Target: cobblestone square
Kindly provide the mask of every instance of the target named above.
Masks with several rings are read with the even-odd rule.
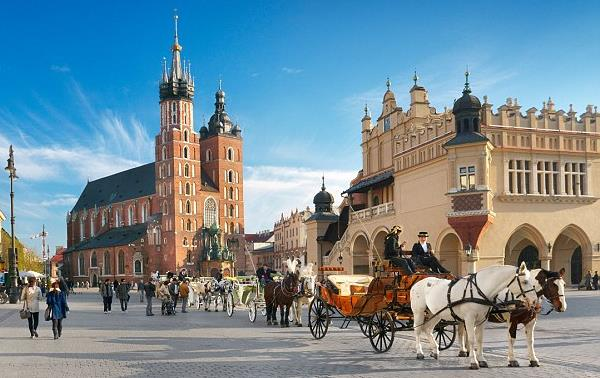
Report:
[[[29,376],[36,377],[62,376],[71,377],[157,377],[161,376],[242,377],[274,376],[278,377],[323,376],[341,376],[364,377],[395,376],[406,377],[425,374],[448,377],[527,376],[548,376],[595,377],[600,374],[600,296],[598,292],[568,291],[568,309],[566,313],[543,316],[536,328],[536,351],[541,363],[541,368],[506,368],[506,332],[504,327],[489,324],[484,344],[490,368],[474,372],[466,369],[467,361],[456,357],[456,347],[442,353],[440,360],[416,361],[412,332],[397,333],[393,347],[387,354],[374,353],[367,339],[362,336],[356,324],[342,331],[335,322],[323,340],[314,340],[307,327],[282,329],[278,327],[267,327],[261,315],[254,324],[249,323],[246,310],[238,308],[231,319],[222,312],[208,312],[192,310],[186,314],[179,313],[173,317],[144,317],[144,307],[133,294],[128,312],[123,314],[115,303],[111,315],[102,314],[102,304],[97,293],[92,290],[70,296],[71,315],[65,321],[62,339],[53,340],[49,323],[41,321],[38,339],[30,339],[25,321],[19,319],[16,305],[0,306],[0,327],[2,338],[0,346],[0,376],[7,377]],[[526,345],[520,330],[516,356],[523,367],[527,365]],[[160,314],[159,305],[155,303],[154,312]]]

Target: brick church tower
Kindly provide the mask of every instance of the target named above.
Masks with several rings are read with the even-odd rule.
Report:
[[[219,82],[219,88],[215,94],[215,110],[208,123],[208,127],[204,126],[200,129],[200,148],[202,152],[202,171],[209,176],[216,185],[220,192],[219,224],[225,235],[236,235],[244,233],[243,161],[243,145],[240,127],[232,123],[225,109],[225,94]]]
[[[167,62],[163,61],[163,71],[159,89],[160,103],[160,131],[155,140],[155,160],[156,190],[159,208],[162,214],[161,224],[163,243],[161,268],[174,271],[192,260],[195,232],[202,224],[202,204],[198,202],[201,185],[200,148],[198,135],[194,130],[193,106],[194,82],[189,66],[182,65],[181,58],[182,47],[179,43],[177,29],[177,16],[175,16],[175,32],[172,53],[171,69],[167,69]]]

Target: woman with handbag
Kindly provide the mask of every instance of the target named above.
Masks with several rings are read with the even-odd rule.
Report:
[[[52,327],[55,340],[62,336],[62,320],[67,317],[65,316],[69,310],[66,299],[65,293],[60,290],[58,280],[51,283],[51,288],[47,296],[46,302],[50,310],[50,314],[46,318],[50,318],[52,321]]]
[[[40,288],[36,284],[36,277],[28,277],[28,285],[22,290],[20,299],[23,303],[22,317],[26,315],[31,338],[38,337],[37,329],[39,321],[40,302],[42,299],[42,294]]]

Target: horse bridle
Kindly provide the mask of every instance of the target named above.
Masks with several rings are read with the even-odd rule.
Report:
[[[550,282],[552,282],[558,279],[561,279],[561,277],[550,277],[552,278],[547,278],[540,291],[536,291],[536,293],[539,299],[542,295],[543,295],[551,305],[551,308],[543,315],[547,315],[554,311],[554,304],[551,302],[556,299],[559,299],[564,296],[563,294],[559,294],[557,290],[557,295],[546,295],[549,290],[549,286]]]
[[[295,285],[292,285],[292,289],[290,290],[287,289],[284,284],[285,280],[285,278],[281,281],[280,286],[280,288],[283,294],[289,297],[292,297],[296,295],[298,290],[297,285],[296,285],[295,289],[293,286]],[[289,277],[290,277],[289,273],[288,276]]]
[[[519,268],[517,268],[517,272],[513,278],[509,283],[507,286],[507,288],[511,286],[511,285],[515,280],[517,281],[520,292],[515,298],[517,299],[521,297],[526,297],[527,293],[532,292],[537,292],[533,286],[532,284],[532,288],[528,290],[524,290],[521,282],[519,278],[519,277],[524,276],[525,276],[525,273],[519,273]]]

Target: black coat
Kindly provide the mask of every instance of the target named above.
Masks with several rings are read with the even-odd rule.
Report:
[[[262,267],[255,272],[259,281],[262,280],[268,281],[272,280],[271,275],[275,273],[277,273],[269,268],[266,269],[266,270]]]
[[[428,250],[426,253],[423,249],[420,243],[415,243],[412,248],[412,254],[413,258],[423,257],[427,257],[431,255],[432,248],[429,242],[427,245]]]
[[[390,259],[394,257],[397,257],[401,255],[403,251],[401,246],[398,246],[398,240],[396,236],[392,234],[388,234],[385,239],[385,243],[384,256],[385,259]]]

